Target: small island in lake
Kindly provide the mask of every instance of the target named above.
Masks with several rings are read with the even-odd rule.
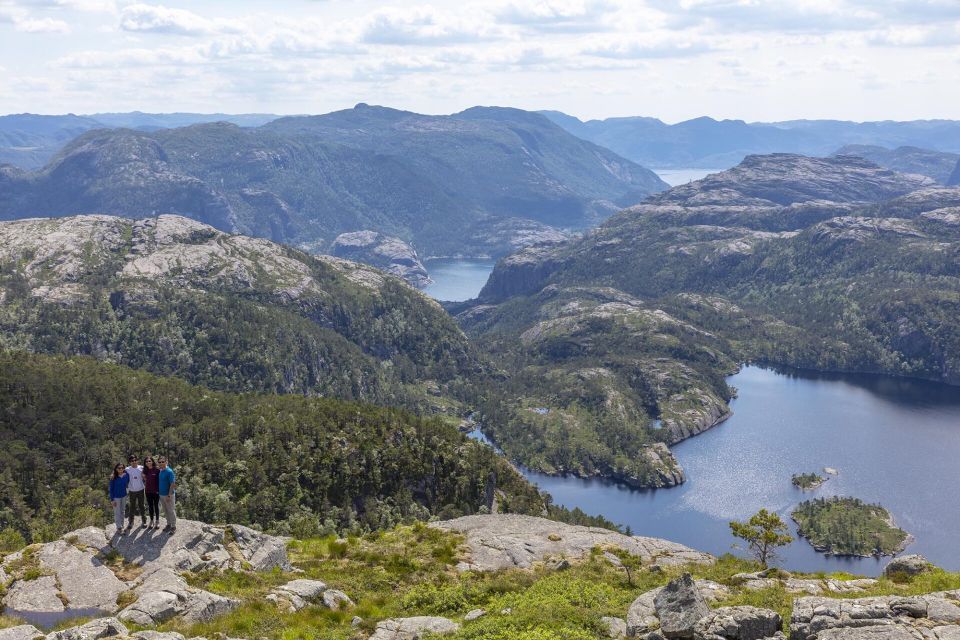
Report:
[[[799,526],[798,534],[806,538],[817,551],[833,555],[873,556],[896,555],[914,540],[911,535],[896,526],[890,513],[879,504],[868,504],[857,498],[836,497],[820,498],[801,502],[792,513],[792,517]]]
[[[816,473],[805,473],[801,474],[794,474],[791,479],[793,485],[803,490],[812,490],[817,488],[827,481],[827,478]]]

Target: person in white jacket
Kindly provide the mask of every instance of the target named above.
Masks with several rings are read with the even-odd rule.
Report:
[[[127,530],[132,530],[135,516],[138,512],[141,519],[141,528],[146,528],[147,524],[146,517],[145,484],[142,467],[138,465],[138,457],[135,455],[130,455],[128,459],[128,465],[125,470],[126,473],[129,478],[128,491],[129,516]]]

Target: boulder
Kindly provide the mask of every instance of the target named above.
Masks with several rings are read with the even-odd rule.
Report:
[[[354,606],[354,603],[348,595],[342,591],[334,589],[328,589],[322,595],[321,599],[322,605],[331,610],[337,610],[346,609]]]
[[[616,617],[605,616],[601,618],[601,624],[605,627],[608,637],[615,639],[626,638],[627,627],[624,619]]]
[[[418,617],[388,619],[378,623],[374,633],[369,640],[419,640],[429,635],[447,635],[457,632],[461,625],[443,617],[418,616]]]
[[[575,560],[587,557],[595,547],[620,548],[648,562],[658,562],[663,565],[678,565],[686,563],[709,563],[715,560],[712,556],[679,544],[655,538],[626,535],[607,529],[566,524],[538,517],[515,514],[488,514],[467,516],[447,521],[432,523],[434,527],[465,534],[470,559],[457,565],[460,570],[490,571],[513,568],[529,568],[535,563],[558,557]]]
[[[736,606],[734,607],[721,607],[711,611],[696,623],[694,633],[697,640],[759,640],[772,637],[780,630],[783,622],[781,616],[774,611],[750,606]]]
[[[131,637],[141,640],[186,640],[182,634],[175,632],[163,632],[148,630],[133,633]]]
[[[464,616],[464,621],[469,622],[480,618],[486,615],[486,611],[483,609],[473,609]]]
[[[319,602],[322,596],[327,590],[327,586],[323,581],[306,579],[297,579],[275,588],[266,598],[281,607],[292,612],[298,611],[313,603]]]
[[[96,619],[83,625],[69,628],[64,630],[51,633],[46,636],[46,640],[99,640],[103,638],[108,638],[129,635],[128,628],[115,618],[109,617]]]
[[[252,569],[256,571],[266,571],[278,568],[284,571],[291,571],[293,568],[289,561],[286,549],[287,545],[287,539],[265,534],[241,525],[230,525],[229,528],[241,553]]]
[[[143,626],[150,626],[163,623],[177,615],[180,609],[180,602],[177,595],[168,591],[157,591],[146,593],[138,598],[137,601],[125,608],[119,615],[120,620]]]
[[[138,600],[120,612],[118,617],[122,620],[144,626],[150,626],[160,624],[178,615],[187,623],[207,621],[231,610],[239,605],[238,601],[189,586],[183,578],[170,569],[162,568],[142,575],[133,588]]]
[[[689,638],[693,636],[695,626],[698,620],[709,613],[710,609],[689,573],[685,573],[680,577],[668,583],[655,595],[654,602],[657,617],[660,622],[660,631],[667,639],[682,638]]]
[[[39,638],[43,638],[44,634],[34,626],[28,624],[24,624],[4,629],[0,629],[0,640],[35,640]]]
[[[655,598],[664,587],[658,587],[642,594],[636,598],[629,608],[626,621],[626,627],[627,637],[640,637],[661,626],[656,613]],[[730,595],[730,590],[723,585],[712,581],[699,579],[694,582],[701,596],[708,602],[713,602],[724,599]]]
[[[893,558],[886,566],[883,571],[885,576],[890,577],[898,575],[915,576],[932,569],[934,566],[921,555],[915,554],[911,554]]]

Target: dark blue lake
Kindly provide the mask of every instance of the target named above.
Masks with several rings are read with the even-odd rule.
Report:
[[[637,491],[601,481],[527,474],[530,479],[554,496],[555,502],[630,526],[635,534],[663,537],[718,555],[735,549],[727,521],[746,518],[763,507],[777,511],[796,529],[788,515],[799,501],[817,496],[848,495],[884,505],[899,525],[917,538],[905,553],[920,553],[944,568],[960,571],[960,388],[924,382],[869,375],[782,373],[749,365],[729,380],[740,392],[732,404],[734,415],[725,423],[672,448],[687,473],[688,481],[677,488]],[[780,552],[783,567],[805,571],[842,571],[876,576],[888,559],[831,557],[815,552],[805,540],[799,539]],[[802,492],[790,483],[791,474],[822,470],[828,466],[840,471],[816,491]]]

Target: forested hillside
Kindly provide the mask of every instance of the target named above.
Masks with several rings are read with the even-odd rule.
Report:
[[[490,448],[469,440],[438,418],[421,418],[398,409],[292,395],[234,394],[216,392],[169,377],[161,377],[83,357],[65,358],[0,351],[0,530],[10,527],[35,538],[48,539],[82,525],[100,523],[107,508],[107,480],[112,467],[132,453],[168,455],[178,474],[178,505],[183,516],[214,522],[244,523],[303,536],[340,531],[361,532],[435,515],[450,517],[489,508],[495,498],[500,510],[539,514],[545,507],[539,493]]]
[[[425,385],[455,386],[480,367],[465,336],[439,305],[396,278],[358,264],[333,258],[316,258],[265,240],[225,234],[186,218],[167,216],[137,220],[106,216],[81,216],[72,218],[27,220],[0,224],[0,345],[6,348],[65,355],[81,354],[162,374],[175,374],[189,381],[222,390],[309,394],[421,408],[426,401]]]

